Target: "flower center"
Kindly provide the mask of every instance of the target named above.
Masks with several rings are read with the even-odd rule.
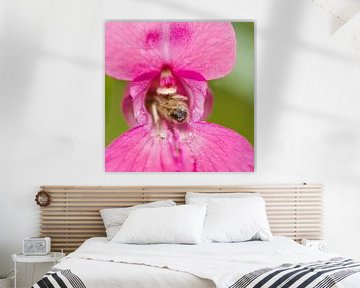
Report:
[[[147,108],[150,113],[157,128],[159,132],[162,121],[178,124],[185,122],[189,114],[188,101],[187,97],[178,93],[179,87],[172,73],[169,69],[165,68],[162,71],[158,80],[154,81],[154,82],[148,92],[146,103]]]

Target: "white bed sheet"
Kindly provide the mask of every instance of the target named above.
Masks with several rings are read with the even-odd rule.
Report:
[[[56,268],[63,269],[69,269],[81,279],[87,288],[108,288],[112,287],[127,288],[186,288],[192,287],[197,288],[215,288],[214,284],[211,280],[202,279],[186,272],[179,272],[168,269],[161,268],[143,265],[89,260],[85,259],[69,258],[56,265]]]
[[[243,275],[265,267],[275,267],[285,263],[304,263],[328,259],[338,256],[309,249],[285,237],[274,237],[273,241],[255,241],[239,243],[206,243],[198,245],[173,245],[169,244],[147,245],[112,244],[104,238],[92,238],[88,240],[80,247],[55,266],[60,269],[69,269],[81,278],[87,288],[98,287],[120,287],[124,288],[133,287],[147,288],[180,287],[208,288],[217,287],[223,288],[231,286],[235,280]],[[342,280],[336,287],[348,287],[355,288],[360,287],[360,277],[359,273]]]

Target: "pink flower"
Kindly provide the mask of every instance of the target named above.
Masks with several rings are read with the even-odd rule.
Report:
[[[106,74],[115,78],[130,81],[122,105],[124,115],[131,129],[113,141],[106,149],[106,172],[139,172],[143,171],[180,172],[253,171],[254,149],[245,138],[230,129],[204,121],[212,110],[213,98],[206,81],[223,77],[231,71],[236,59],[236,39],[231,23],[213,22],[108,22],[105,27],[106,39],[105,53],[106,57]]]

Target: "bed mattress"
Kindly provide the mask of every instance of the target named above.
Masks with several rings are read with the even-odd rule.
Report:
[[[317,287],[344,287],[355,288],[360,287],[360,264],[349,259],[342,259],[335,255],[313,250],[303,246],[285,237],[274,237],[273,241],[253,241],[238,243],[206,243],[198,245],[176,245],[172,244],[146,245],[112,244],[104,238],[92,238],[88,240],[74,252],[70,254],[54,267],[55,271],[71,271],[83,286],[70,285],[65,287],[96,287],[147,288],[180,287],[209,288],[216,287],[220,288],[241,287],[306,287],[310,288]],[[323,273],[335,270],[341,272],[346,268],[347,274],[342,273],[336,280],[318,277],[319,272],[313,268],[326,267]],[[295,286],[275,286],[279,281],[290,273]],[[255,275],[260,279],[267,279],[265,285],[253,285],[247,280]],[[303,275],[304,271],[316,271],[311,276]],[[280,272],[274,276],[273,268]],[[247,281],[240,282],[241,278]],[[298,265],[305,262],[304,266]]]

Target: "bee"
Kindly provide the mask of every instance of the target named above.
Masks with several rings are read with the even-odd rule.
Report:
[[[156,110],[160,117],[173,122],[177,123],[181,123],[185,121],[189,113],[188,112],[187,98],[181,95],[174,94],[176,95],[156,95],[154,98],[153,106],[155,106]]]
[[[176,86],[172,86],[168,87],[157,87],[154,94],[148,99],[148,106],[153,117],[153,119],[157,126],[160,126],[161,118],[172,122],[179,123],[184,122],[187,118],[189,114],[188,107],[188,98],[184,96],[177,94]]]
[[[162,120],[178,124],[185,122],[189,115],[188,104],[188,97],[181,95],[177,93],[177,84],[171,73],[170,69],[166,69],[161,72],[160,78],[151,85],[146,98],[145,104],[153,119],[153,121],[156,126],[158,133],[161,137],[166,137],[161,133],[162,129],[161,128]]]
[[[187,119],[189,112],[188,113],[187,97],[180,95],[176,94],[165,95],[157,94],[152,97],[148,107],[152,116],[157,132],[160,137],[165,138],[166,136],[162,134],[161,123],[161,119],[165,119],[174,123],[182,123]]]

